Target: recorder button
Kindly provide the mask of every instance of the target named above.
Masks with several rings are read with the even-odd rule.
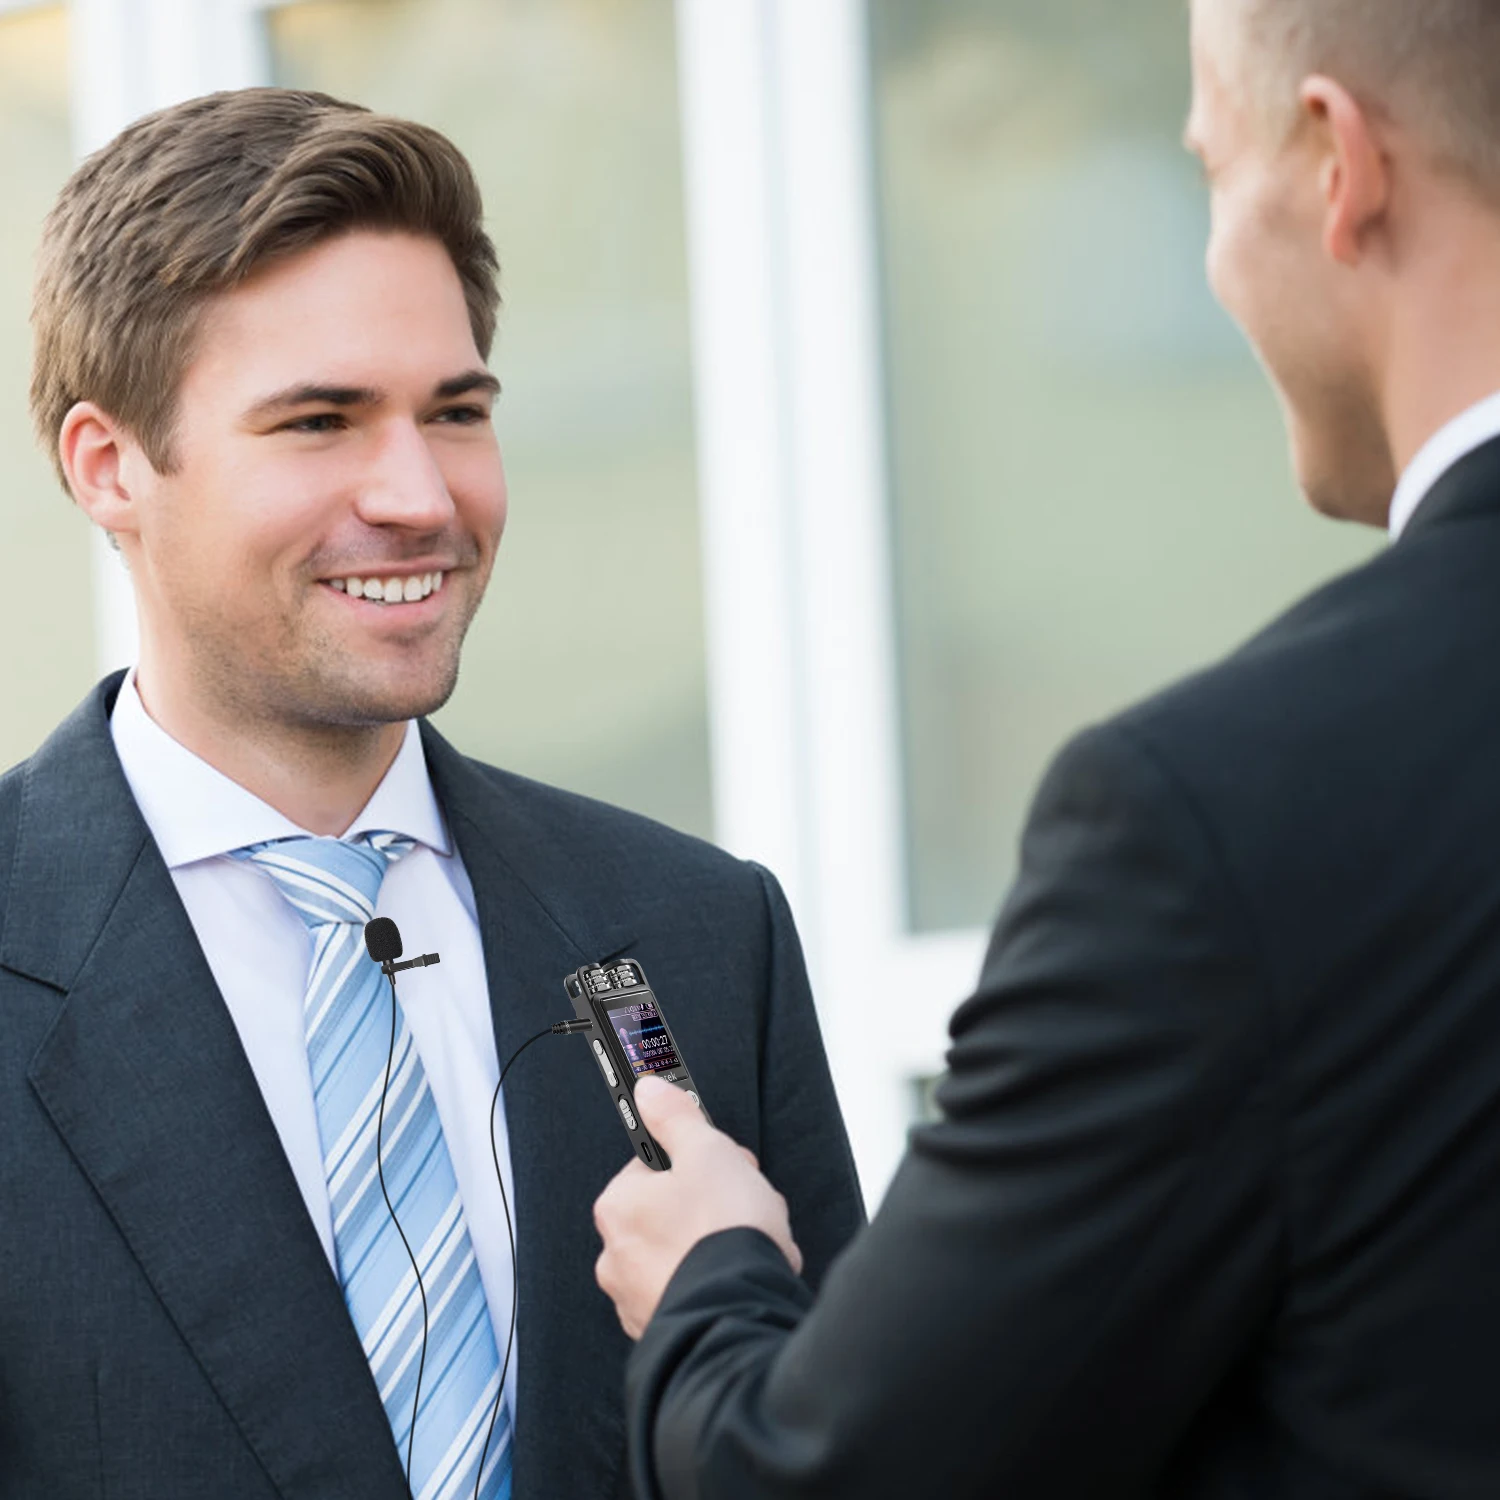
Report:
[[[617,1079],[614,1071],[609,1062],[602,1045],[598,1040],[594,1040],[592,1046],[602,1071],[610,1088],[617,1087]]]
[[[621,1097],[618,1102],[619,1110],[628,1129],[633,1132],[637,1129],[637,1122],[626,1098]]]

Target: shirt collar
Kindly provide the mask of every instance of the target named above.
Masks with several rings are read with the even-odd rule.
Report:
[[[1392,539],[1398,539],[1423,501],[1444,474],[1469,454],[1500,435],[1500,391],[1466,410],[1438,430],[1417,453],[1402,476],[1391,505],[1389,527]]]
[[[169,869],[270,839],[312,835],[174,739],[148,715],[138,694],[133,668],[119,690],[110,722],[115,747],[132,793]],[[366,805],[343,836],[350,839],[365,831],[384,830],[399,833],[448,856],[451,843],[430,781],[416,720],[409,720],[399,753]]]

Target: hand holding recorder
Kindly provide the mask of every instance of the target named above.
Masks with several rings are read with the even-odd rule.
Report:
[[[713,1127],[657,999],[637,961],[626,959],[606,965],[588,965],[563,981],[579,1019],[592,1022],[589,1044],[636,1155],[597,1199],[593,1216],[605,1246],[596,1264],[596,1281],[615,1303],[622,1326],[633,1339],[640,1336],[681,1260],[700,1239],[725,1228],[752,1227],[769,1235],[800,1274],[803,1257],[791,1234],[786,1201],[759,1172],[756,1156]]]
[[[605,1244],[596,1264],[596,1281],[615,1304],[621,1324],[632,1339],[638,1338],[651,1318],[671,1278],[687,1253],[702,1239],[721,1230],[740,1227],[756,1228],[771,1238],[799,1275],[804,1261],[791,1234],[787,1202],[760,1173],[755,1155],[715,1128],[680,1090],[643,1076],[633,1096],[643,1125],[670,1153],[671,1171],[651,1172],[634,1159],[611,1181],[594,1205],[594,1222]]]

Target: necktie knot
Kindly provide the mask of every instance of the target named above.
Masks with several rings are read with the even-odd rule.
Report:
[[[232,857],[249,860],[265,870],[310,930],[332,923],[365,923],[373,918],[381,884],[389,865],[413,849],[414,841],[390,832],[371,832],[351,841],[327,837],[300,836],[267,841],[231,851]]]

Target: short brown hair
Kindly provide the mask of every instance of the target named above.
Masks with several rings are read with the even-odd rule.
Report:
[[[31,403],[34,426],[63,478],[56,442],[66,413],[79,400],[95,401],[137,438],[158,473],[171,471],[177,399],[204,304],[271,261],[358,228],[397,230],[433,237],[444,245],[461,280],[477,348],[488,359],[499,306],[497,256],[483,225],[482,199],[468,161],[446,137],[426,126],[381,115],[319,93],[254,87],[202,97],[141,118],[81,164],[63,189],[44,226],[33,302],[34,350]]]
[[[1257,77],[1252,86],[1273,118],[1289,121],[1295,116],[1297,88],[1308,75],[1325,74],[1338,80],[1366,105],[1383,111],[1411,129],[1430,152],[1435,165],[1463,177],[1484,196],[1500,206],[1500,0],[1235,0]]]

